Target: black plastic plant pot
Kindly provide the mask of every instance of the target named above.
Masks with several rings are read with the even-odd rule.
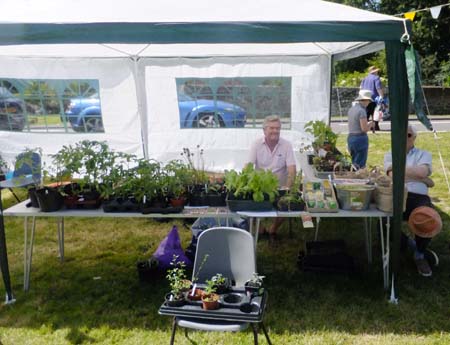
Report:
[[[43,212],[54,212],[59,210],[63,206],[64,202],[62,195],[55,189],[46,187],[36,190],[36,197],[37,197],[40,209]]]
[[[225,195],[226,194],[208,194],[207,197],[207,202],[209,206],[215,207],[219,207],[226,206]]]
[[[30,200],[31,204],[32,207],[39,208],[39,204],[36,193],[36,188],[34,187],[28,189],[28,196]]]
[[[167,306],[172,307],[180,307],[186,304],[186,302],[184,298],[178,299],[174,299],[172,293],[168,293],[165,297],[165,302]]]
[[[254,296],[262,295],[264,288],[261,286],[255,286],[250,283],[246,282],[244,287],[246,292],[248,292],[252,294]]]
[[[145,260],[143,261],[138,261],[136,265],[139,279],[139,281],[145,283],[154,282],[160,279],[165,275],[165,271],[161,269],[157,266],[150,266],[149,261],[150,260]]]

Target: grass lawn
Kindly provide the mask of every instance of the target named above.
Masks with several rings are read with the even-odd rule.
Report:
[[[135,262],[150,256],[174,224],[178,226],[184,247],[188,244],[191,236],[189,226],[179,221],[163,223],[142,219],[65,219],[65,261],[62,265],[57,258],[56,224],[51,218],[40,218],[37,223],[30,291],[23,293],[23,218],[7,217],[5,221],[12,283],[17,302],[11,306],[0,305],[0,345],[39,344],[169,344],[171,320],[167,317],[159,316],[157,312],[168,286],[165,280],[144,284],[138,281]],[[450,344],[450,287],[449,218],[450,198],[437,151],[441,148],[448,175],[450,133],[439,133],[439,142],[435,142],[432,134],[419,134],[416,145],[433,153],[435,186],[431,191],[431,195],[441,214],[444,224],[443,232],[434,239],[430,246],[439,253],[441,262],[430,278],[419,278],[409,252],[401,257],[402,272],[398,278],[399,305],[388,304],[389,293],[383,290],[381,263],[378,236],[374,231],[374,263],[369,266],[365,255],[362,220],[326,219],[321,221],[320,239],[344,238],[359,268],[358,273],[351,276],[301,272],[296,266],[297,254],[306,241],[313,238],[313,230],[304,230],[298,221],[294,221],[290,237],[286,223],[281,232],[281,241],[277,249],[269,248],[267,241],[261,240],[258,245],[258,272],[266,276],[266,285],[270,294],[265,323],[274,344]],[[251,330],[237,334],[197,332],[189,333],[193,344],[254,344]],[[390,133],[370,134],[369,165],[382,165],[383,154],[390,149]],[[191,344],[182,331],[178,331],[175,344]],[[11,195],[4,193],[4,203],[8,206],[14,202]],[[338,147],[345,151],[345,135],[340,135]],[[264,337],[260,333],[260,344],[266,344]],[[6,295],[0,282],[0,296]]]

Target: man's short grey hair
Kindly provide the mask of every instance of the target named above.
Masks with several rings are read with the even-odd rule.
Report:
[[[277,115],[270,115],[265,117],[263,125],[263,128],[265,128],[270,124],[268,123],[275,122],[279,122],[281,126],[281,120],[279,116]]]
[[[417,131],[415,127],[413,125],[409,124],[408,126],[408,130],[412,132],[414,137],[418,136],[417,135]]]

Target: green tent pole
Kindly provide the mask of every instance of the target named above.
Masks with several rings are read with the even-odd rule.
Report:
[[[406,147],[406,139],[408,120],[409,94],[405,57],[404,53],[407,46],[399,41],[385,41],[387,66],[389,83],[389,95],[391,118],[391,139],[392,157],[393,187],[393,216],[392,227],[393,241],[391,249],[391,262],[392,272],[398,282],[400,246],[403,211],[404,183],[405,177]]]

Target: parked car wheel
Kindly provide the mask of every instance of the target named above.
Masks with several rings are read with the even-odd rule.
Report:
[[[25,104],[21,99],[14,96],[6,87],[0,86],[0,130],[21,131],[25,128],[25,116],[24,114]]]
[[[193,123],[194,127],[203,128],[211,128],[224,127],[224,124],[220,116],[215,117],[214,113],[202,113],[204,114],[199,114],[198,118]]]
[[[102,120],[100,117],[93,117],[89,118],[85,118],[85,124],[86,132],[103,132],[104,130]]]

